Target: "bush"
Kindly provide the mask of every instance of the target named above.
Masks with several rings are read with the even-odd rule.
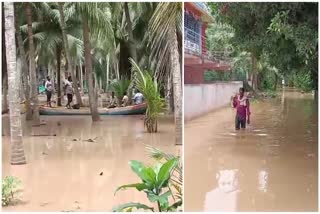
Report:
[[[212,81],[229,81],[231,80],[230,76],[230,72],[222,71],[205,71],[204,74],[204,80],[209,82]]]
[[[2,181],[2,206],[6,206],[10,204],[13,200],[18,198],[18,196],[17,194],[20,188],[21,182],[18,178],[11,176],[6,176]]]
[[[294,86],[300,89],[305,92],[310,92],[312,89],[312,81],[311,74],[307,72],[298,72],[294,75],[293,80]]]

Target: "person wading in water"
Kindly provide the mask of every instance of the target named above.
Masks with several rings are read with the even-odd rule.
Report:
[[[250,113],[251,115],[250,109],[250,105],[248,97],[244,95],[244,88],[241,87],[239,90],[239,94],[235,95],[237,96],[232,97],[232,106],[237,109],[236,110],[235,125],[235,129],[238,130],[241,128],[246,128],[246,123],[250,124]]]

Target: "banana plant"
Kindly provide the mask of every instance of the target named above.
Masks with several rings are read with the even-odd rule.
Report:
[[[175,211],[178,207],[182,205],[182,200],[176,201],[170,205],[169,202],[169,198],[174,196],[169,186],[169,182],[172,174],[174,170],[179,163],[178,158],[173,158],[163,163],[159,163],[153,167],[149,167],[138,161],[133,160],[129,162],[132,170],[141,180],[141,182],[132,184],[122,185],[116,189],[115,194],[120,190],[124,190],[128,188],[134,188],[139,191],[142,191],[146,193],[148,200],[155,206],[151,206],[140,203],[136,203],[132,202],[120,205],[112,209],[115,212],[120,212],[125,211],[130,212],[134,209],[141,210],[141,209],[150,211],[154,212],[157,206],[157,212],[166,212]]]

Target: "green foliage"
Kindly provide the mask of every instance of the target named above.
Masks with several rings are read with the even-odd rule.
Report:
[[[205,71],[204,74],[204,80],[207,81],[227,81],[231,80],[230,75],[230,73],[229,72],[219,71]]]
[[[179,202],[180,200],[182,205],[183,196],[182,192],[183,180],[182,165],[180,161],[179,164],[174,168],[174,172],[171,174],[170,183],[170,189],[175,191],[173,195],[175,199],[177,202],[175,203],[181,203]],[[162,163],[169,160],[176,159],[180,158],[170,154],[168,154],[156,148],[150,146],[146,146],[146,148],[147,150],[150,155],[150,157]]]
[[[306,72],[297,72],[297,73],[293,75],[293,82],[295,86],[299,88],[303,91],[306,92],[310,92],[313,88],[313,84],[311,74]]]
[[[231,42],[231,40],[234,36],[234,32],[233,28],[229,25],[221,23],[215,23],[210,25],[206,31],[206,35],[207,37],[206,42],[206,46],[209,51],[227,51],[232,52],[234,48]]]
[[[151,203],[156,203],[159,211],[167,211],[165,212],[173,211],[180,205],[182,204],[182,201],[178,203],[177,202],[171,205],[169,203],[169,199],[172,195],[172,192],[169,187],[169,183],[171,175],[178,164],[178,159],[174,158],[169,160],[164,163],[159,163],[152,167],[145,166],[144,164],[138,161],[130,161],[130,165],[133,172],[141,179],[141,183],[130,184],[121,186],[116,189],[115,193],[121,190],[129,188],[134,188],[139,191],[143,191],[146,193],[147,197]],[[154,208],[143,204],[137,203],[128,203],[114,208],[113,207],[113,211],[132,211],[133,208],[139,209],[150,210],[154,211]]]
[[[146,71],[143,72],[133,59],[129,59],[132,65],[132,72],[136,72],[137,74],[136,78],[137,76],[136,84],[137,82],[137,87],[141,92],[146,100],[147,106],[145,122],[148,132],[157,132],[157,119],[159,115],[159,113],[163,110],[164,106],[164,100],[161,96],[160,94],[160,90],[156,79],[155,79],[151,76],[150,72]]]
[[[10,204],[13,200],[17,199],[17,194],[20,188],[21,182],[18,178],[11,176],[7,176],[3,179],[2,180],[2,206],[6,206]]]
[[[263,2],[259,3],[255,2],[237,2],[227,3],[224,2],[220,3],[209,3],[213,15],[220,26],[229,26],[232,30],[228,31],[233,32],[233,36],[226,36],[224,40],[220,40],[224,47],[227,47],[229,41],[235,51],[246,52],[257,59],[259,64],[269,64],[258,69],[260,81],[258,83],[260,88],[268,90],[274,86],[276,79],[273,71],[269,68],[275,68],[279,77],[284,76],[290,80],[294,79],[297,81],[291,81],[295,86],[305,91],[310,89],[310,82],[312,88],[317,90],[318,66],[318,3],[297,2],[295,3]],[[218,35],[216,32],[209,28],[208,32]],[[220,28],[222,32],[227,30]],[[297,70],[299,74],[293,72]],[[215,45],[219,49],[219,45]],[[243,63],[240,67],[244,67]]]
[[[129,86],[131,81],[127,79],[123,78],[119,79],[121,80],[117,80],[111,83],[110,87],[113,92],[114,90],[115,96],[119,99],[123,97],[125,92],[127,92],[127,90]]]

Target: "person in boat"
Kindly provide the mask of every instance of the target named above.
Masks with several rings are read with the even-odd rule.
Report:
[[[235,125],[235,129],[238,130],[241,128],[246,128],[246,123],[250,124],[250,114],[251,114],[250,110],[250,106],[249,99],[244,93],[245,92],[244,88],[241,87],[239,90],[239,94],[236,94],[238,95],[232,97],[232,105],[236,110]]]
[[[71,104],[73,100],[73,93],[72,80],[70,75],[67,80],[65,82],[65,93],[67,96],[67,101],[68,101],[66,105],[66,108],[71,109],[71,107],[72,109]]]
[[[144,99],[143,95],[138,89],[137,92],[132,99],[134,103],[134,105],[138,105],[143,103]]]
[[[129,99],[126,92],[125,91],[122,101],[122,107],[126,107],[128,105]]]
[[[52,107],[51,104],[51,100],[53,89],[53,82],[52,84],[51,80],[49,76],[47,76],[47,79],[45,83],[45,87],[47,99],[47,107]]]
[[[109,99],[109,103],[110,103],[108,107],[109,108],[115,108],[117,105],[117,99],[116,99],[114,91],[113,90]]]

